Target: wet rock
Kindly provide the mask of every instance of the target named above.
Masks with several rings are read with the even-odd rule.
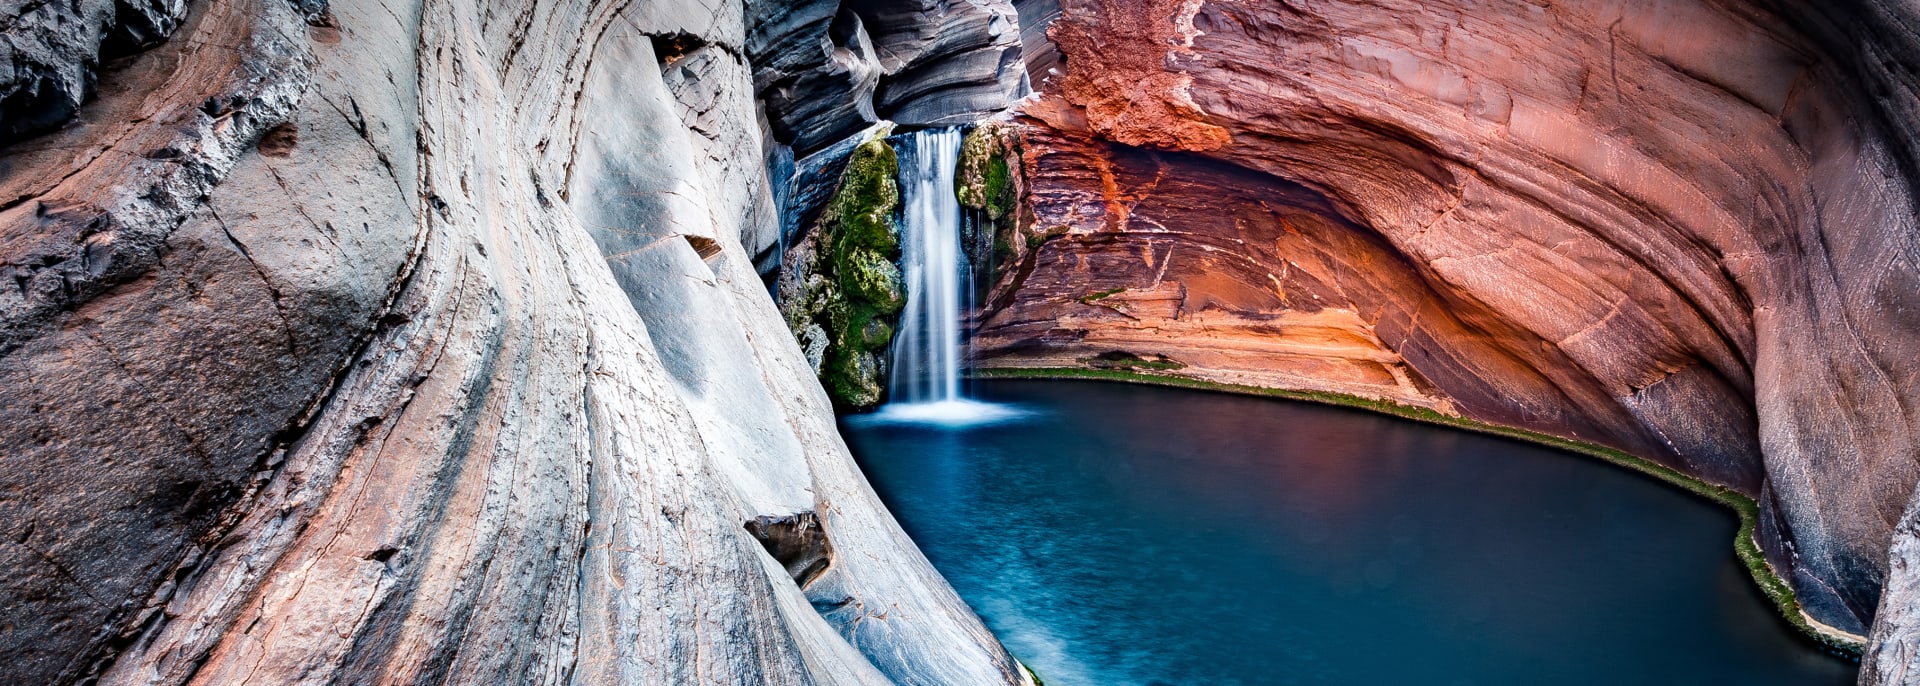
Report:
[[[782,208],[781,225],[785,244],[791,245],[803,238],[803,232],[811,228],[837,192],[848,161],[857,146],[876,137],[883,137],[891,128],[891,123],[882,123],[864,129],[814,153],[801,158],[796,162],[787,186],[787,199]]]
[[[976,125],[964,138],[956,172],[956,197],[968,215],[962,226],[962,246],[972,270],[969,282],[974,287],[973,300],[984,303],[993,289],[1024,257],[1031,237],[1035,243],[1043,239],[1041,235],[1023,234],[1017,215],[1027,185],[1017,129],[1004,121],[992,120]]]
[[[1018,173],[1021,163],[1016,132],[1005,122],[991,121],[980,124],[965,136],[956,173],[956,196],[963,207],[984,212],[989,220],[1012,220],[1024,176]]]
[[[899,234],[893,218],[900,204],[897,156],[886,140],[887,129],[878,130],[851,151],[832,198],[813,229],[788,251],[778,283],[781,310],[788,326],[808,349],[821,348],[819,356],[809,355],[817,374],[838,406],[854,409],[872,408],[882,400],[887,376],[886,355],[897,314],[905,307],[907,295],[898,265]],[[817,331],[825,334],[825,345],[815,338]]]

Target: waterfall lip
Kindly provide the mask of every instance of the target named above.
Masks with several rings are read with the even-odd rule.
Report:
[[[984,402],[966,399],[952,399],[928,402],[888,403],[871,413],[846,417],[846,421],[857,424],[923,425],[940,428],[966,428],[1023,421],[1037,416],[1037,412],[1016,404]]]

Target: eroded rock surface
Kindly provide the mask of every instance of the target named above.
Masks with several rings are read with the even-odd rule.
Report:
[[[1890,2],[1442,3],[1064,0],[1049,33],[1065,61],[1020,118],[1030,185],[1023,234],[1044,242],[1004,277],[980,328],[990,365],[1072,365],[1106,352],[1168,357],[1203,378],[1379,397],[1618,446],[1755,495],[1763,506],[1761,543],[1814,619],[1842,633],[1865,634],[1889,572],[1887,548],[1920,474],[1920,429],[1910,409],[1920,402],[1920,262],[1915,191],[1916,18],[1910,6]]]
[[[71,2],[15,1],[0,9],[0,61],[0,145],[59,126],[67,121],[94,92],[101,62],[143,51],[163,41],[179,27],[188,6],[184,0],[150,0],[143,2],[118,2],[114,0],[82,0]]]
[[[821,1],[751,0],[748,10],[755,22],[745,48],[756,66],[756,86],[770,108],[772,131],[802,158],[875,122],[885,119],[905,125],[963,124],[998,110],[1023,94],[1020,30],[1016,11],[1008,0],[912,0],[905,2],[878,0]]]
[[[0,613],[0,681],[140,683],[1024,683],[1023,674],[894,524],[852,466],[815,373],[828,348],[795,344],[760,279],[783,258],[814,263],[838,248],[812,228],[846,218],[832,206],[877,121],[914,126],[967,122],[1015,102],[1030,75],[1043,94],[970,139],[961,198],[983,217],[969,246],[993,287],[975,324],[988,364],[1131,368],[1248,384],[1360,394],[1615,445],[1754,495],[1763,506],[1760,541],[1813,618],[1840,635],[1872,632],[1863,681],[1910,682],[1920,633],[1915,513],[1919,339],[1920,17],[1899,0],[1607,3],[1183,0],[633,3],[433,0],[114,2],[11,3],[0,19],[0,257]],[[888,253],[883,239],[842,252],[860,261],[831,279],[873,311],[837,333],[868,389],[882,377]]]
[[[97,96],[55,132],[4,149],[0,247],[0,459],[0,552],[10,572],[0,588],[0,680],[9,683],[364,683],[1024,684],[1028,679],[881,508],[838,439],[829,400],[781,322],[742,242],[767,241],[777,225],[755,98],[744,4],[346,0],[324,7],[273,0],[212,0],[190,4],[173,39],[104,71]]]

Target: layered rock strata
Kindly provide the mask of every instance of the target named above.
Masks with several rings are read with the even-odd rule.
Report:
[[[1920,270],[1914,189],[1917,16],[1893,2],[1441,3],[1066,0],[1048,33],[1065,61],[1019,118],[1028,180],[1021,234],[1044,242],[1004,275],[978,327],[986,365],[1071,365],[1110,352],[1186,364],[1180,373],[1233,382],[1360,394],[1617,446],[1755,496],[1763,508],[1759,541],[1811,616],[1837,636],[1866,633],[1890,571],[1888,549],[1920,472],[1917,419]]]
[[[755,19],[745,47],[756,67],[755,82],[762,99],[768,103],[772,133],[803,157],[882,119],[910,126],[960,124],[1002,108],[1022,94],[1024,72],[1017,12],[1008,0],[849,0],[845,2],[754,0],[747,7]]]
[[[848,154],[870,136],[869,129],[883,121],[907,127],[957,125],[999,112],[1026,92],[1018,16],[1007,0],[914,0],[905,3],[852,0],[842,3],[756,0],[747,7],[752,25],[745,51],[753,63],[755,91],[768,106],[764,134],[776,197],[783,198],[780,228],[763,239],[747,240],[747,248],[758,256],[756,263],[769,282],[777,279],[784,251],[803,240],[835,191]]]
[[[96,98],[56,132],[0,151],[8,193],[0,230],[0,336],[0,551],[10,572],[0,588],[0,681],[11,683],[363,683],[1021,684],[1028,679],[881,508],[838,439],[829,403],[762,286],[743,240],[767,240],[775,183],[755,161],[768,146],[754,112],[751,8],[739,4],[346,0],[321,8],[273,0],[209,0],[189,5],[173,40],[102,73]]]
[[[1904,684],[1920,672],[1920,515],[1915,421],[1920,151],[1920,17],[1896,0],[1497,3],[1196,0],[629,3],[411,0],[76,1],[1,9],[0,140],[0,366],[0,655],[0,681],[27,683],[587,682],[592,683],[1022,683],[1027,679],[888,517],[847,458],[806,350],[792,342],[760,279],[788,255],[814,270],[840,246],[866,266],[829,278],[878,314],[827,337],[872,360],[860,389],[877,388],[884,323],[886,241],[872,231],[845,247],[832,229],[884,202],[842,212],[843,178],[876,179],[870,125],[967,122],[1020,97],[1028,64],[1044,93],[969,140],[960,197],[981,216],[970,247],[993,287],[974,323],[986,364],[1116,367],[1381,398],[1618,446],[1754,495],[1764,508],[1759,539],[1810,615],[1837,636],[1871,632],[1862,681]]]

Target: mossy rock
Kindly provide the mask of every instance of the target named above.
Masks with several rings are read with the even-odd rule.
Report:
[[[838,348],[854,352],[873,352],[882,354],[890,343],[893,330],[890,316],[875,310],[865,303],[848,303],[841,311],[845,315],[836,320],[842,323],[835,330],[833,341]]]
[[[828,393],[839,408],[867,409],[882,401],[886,362],[884,354],[894,335],[894,317],[904,308],[907,296],[900,269],[894,262],[900,251],[900,234],[894,220],[900,206],[897,154],[885,139],[888,128],[882,127],[852,150],[833,196],[800,248],[788,254],[800,257],[791,278],[783,277],[781,309],[789,327],[796,332]]]
[[[822,381],[831,396],[838,402],[846,406],[863,408],[876,406],[882,398],[881,371],[878,361],[873,353],[841,350],[829,351],[827,364],[822,371]]]
[[[851,251],[844,263],[839,266],[841,289],[848,299],[870,305],[875,311],[886,314],[899,313],[906,305],[905,286],[900,269],[890,260],[871,250],[860,249]]]
[[[877,138],[861,144],[851,154],[839,188],[822,222],[832,240],[834,254],[838,256],[855,249],[869,249],[888,257],[897,256],[899,248],[899,233],[892,220],[900,205],[900,193],[897,182],[898,166],[897,154],[885,140]]]
[[[1015,198],[1010,168],[1005,158],[996,156],[989,161],[986,169],[984,194],[985,210],[990,218],[997,221],[1012,215]]]
[[[861,343],[867,350],[882,350],[889,345],[895,332],[893,327],[888,323],[878,318],[870,318],[866,325],[861,328],[862,336]]]
[[[821,316],[816,320],[825,328],[835,349],[847,347],[845,342],[859,339],[849,333],[860,330],[854,326],[854,307],[843,298],[835,298],[822,308]]]
[[[813,273],[809,266],[801,277],[781,282],[779,308],[789,329],[797,333],[818,319],[829,303],[839,298],[838,286],[821,274]]]
[[[1017,161],[1018,149],[1016,136],[1010,124],[989,121],[976,127],[964,138],[956,175],[956,197],[963,206],[983,212],[990,220],[999,221],[1011,217],[1016,207],[1018,192],[1012,160]]]

